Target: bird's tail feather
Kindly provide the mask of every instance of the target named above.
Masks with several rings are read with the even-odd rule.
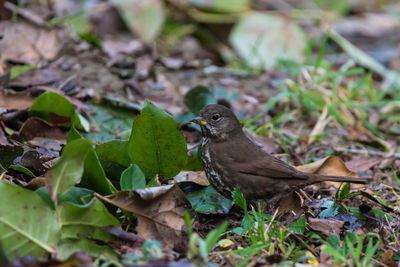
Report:
[[[340,176],[322,175],[316,174],[312,174],[312,181],[316,183],[325,181],[340,182],[346,182],[360,184],[364,184],[368,183],[371,179],[370,177],[360,177]]]

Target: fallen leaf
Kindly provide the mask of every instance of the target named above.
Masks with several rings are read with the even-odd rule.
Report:
[[[37,65],[42,59],[51,60],[55,58],[62,47],[62,43],[56,30],[36,27],[28,23],[20,22],[17,23],[6,21],[0,23],[0,32],[2,32],[3,37],[0,41],[0,65],[5,65],[6,61],[12,60],[11,61],[29,64]]]
[[[369,170],[370,170],[370,168],[378,164],[384,160],[384,158],[378,157],[359,157],[361,158],[356,158],[351,160],[351,161],[346,162],[346,166],[351,170],[355,172],[365,172]]]
[[[343,221],[335,220],[331,220],[314,218],[310,217],[307,221],[308,221],[308,225],[312,230],[321,232],[327,236],[331,235],[332,234],[340,235],[340,233],[343,229],[344,223]]]
[[[4,90],[0,91],[0,107],[8,109],[24,109],[29,108],[32,104],[34,100],[35,99],[25,92],[20,93],[20,92],[11,93],[11,92],[6,94]]]
[[[14,137],[19,140],[24,141],[33,139],[35,137],[40,137],[60,140],[61,142],[65,142],[66,138],[66,134],[59,128],[48,122],[40,118],[36,117],[30,117],[24,123],[19,131]]]
[[[210,184],[206,176],[204,171],[181,171],[179,174],[174,177],[174,179],[176,183],[187,182],[192,182],[202,186],[206,186],[210,185]]]
[[[187,201],[183,193],[177,185],[169,186],[168,187],[166,192],[164,192],[166,186],[160,186],[162,187],[163,194],[151,199],[146,200],[142,198],[136,193],[132,194],[132,191],[119,191],[107,197],[105,197],[95,194],[99,199],[125,210],[135,213],[138,218],[138,222],[137,231],[139,236],[145,239],[160,240],[165,248],[172,249],[173,247],[181,245],[184,241],[184,237],[187,233],[184,217],[184,210],[191,206]],[[138,190],[133,191],[137,192]]]
[[[340,176],[344,176],[359,177],[357,173],[351,171],[347,168],[345,164],[339,157],[333,156],[329,156],[314,162],[300,166],[296,166],[296,170],[297,169],[303,172],[310,173],[326,175]],[[323,182],[328,185],[332,185],[337,187],[342,183],[336,182]],[[356,184],[352,184],[352,188],[360,188],[364,185]]]
[[[33,87],[37,86],[50,84],[57,81],[61,80],[61,73],[57,70],[49,68],[47,69],[35,69],[27,71],[23,73],[17,77],[6,84],[7,88],[24,89],[29,87]]]
[[[136,40],[132,40],[128,42],[127,43],[115,40],[106,40],[102,42],[102,50],[111,57],[112,57],[119,54],[132,54],[140,51],[143,49],[143,45],[140,41]]]

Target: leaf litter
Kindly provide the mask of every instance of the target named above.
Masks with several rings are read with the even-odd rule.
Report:
[[[345,32],[338,21],[333,27],[336,31],[326,43],[330,50],[324,57],[332,60],[332,68],[319,55],[325,47],[310,52],[316,57],[314,67],[309,60],[302,64],[306,41],[290,42],[298,47],[289,49],[284,44],[290,36],[301,41],[310,33],[308,27],[299,27],[298,21],[287,17],[259,12],[257,19],[281,25],[270,30],[282,29],[277,40],[260,39],[258,48],[254,43],[242,44],[243,40],[257,39],[253,27],[254,13],[249,13],[237,22],[230,36],[214,40],[215,22],[224,18],[219,14],[210,15],[191,6],[182,18],[171,11],[166,21],[164,1],[147,2],[142,14],[131,20],[127,12],[141,7],[122,1],[112,1],[113,7],[106,2],[102,8],[85,10],[90,16],[81,15],[82,6],[72,2],[65,6],[57,1],[53,8],[58,17],[34,19],[38,7],[27,4],[21,9],[21,16],[34,24],[22,22],[21,18],[1,23],[0,55],[1,95],[0,124],[2,187],[12,188],[14,183],[39,192],[21,191],[48,212],[48,204],[54,208],[46,216],[55,220],[57,226],[74,218],[74,214],[93,214],[90,218],[76,215],[74,225],[46,232],[57,237],[43,245],[34,255],[55,254],[64,265],[70,261],[90,263],[96,258],[119,260],[128,264],[168,262],[204,264],[208,261],[233,265],[277,263],[286,261],[328,264],[350,264],[351,259],[361,259],[353,246],[363,249],[362,260],[374,256],[372,262],[381,261],[388,265],[397,264],[400,259],[399,226],[399,162],[397,154],[399,127],[395,112],[399,93],[379,89],[381,81],[379,77],[367,74],[353,63],[334,57],[339,50],[330,43],[335,42],[352,58],[386,78],[383,87],[388,85],[389,77],[382,66],[343,40],[340,33],[350,39],[362,33],[372,39],[377,37],[375,27],[366,32],[362,24],[352,20],[353,33]],[[280,202],[278,206],[281,214],[250,202],[246,211],[216,193],[206,180],[196,149],[200,138],[198,130],[189,125],[179,127],[174,120],[184,123],[197,114],[201,107],[211,102],[231,106],[253,139],[269,153],[276,154],[304,171],[331,175],[372,176],[371,183],[364,187],[335,184],[312,185]],[[171,146],[156,149],[148,159],[156,159],[150,164],[137,159],[149,149],[133,154],[129,138],[139,115],[148,105],[154,106],[162,116],[154,115],[153,122],[168,117],[171,125],[155,137]],[[75,186],[82,189],[89,188],[96,192],[96,202],[86,202],[84,195],[70,193]],[[236,7],[218,6],[208,8],[224,11],[231,22],[230,12],[246,10],[250,6],[244,1]],[[397,25],[383,12],[379,22],[387,21],[392,24],[375,25],[384,36]],[[106,27],[99,22],[92,24],[97,11],[106,19],[121,16],[122,20]],[[171,135],[179,136],[179,143],[185,138],[189,152],[180,147],[180,152],[172,152],[176,144],[167,138]],[[143,175],[125,173],[122,187],[121,176],[131,163],[136,163]],[[282,61],[264,52],[280,48],[288,59]],[[157,17],[151,28],[141,27],[144,14]],[[63,195],[69,195],[73,202],[90,206],[79,208],[63,203]],[[208,46],[192,36],[213,39],[219,46]],[[22,225],[11,223],[23,230],[26,224],[37,225],[25,216]],[[46,28],[35,26],[47,21],[59,26]],[[24,198],[14,197],[16,206],[28,204]],[[229,227],[221,232],[219,225],[227,219]],[[195,24],[187,27],[179,27],[184,19]],[[135,189],[135,183],[146,188],[126,192],[120,189]],[[49,188],[48,194],[39,193],[45,183]],[[119,228],[105,227],[106,222],[122,227],[126,232]],[[367,152],[377,151],[385,154],[372,157]],[[77,143],[76,158],[69,148]],[[11,259],[26,254],[21,248]],[[313,28],[321,37],[324,32],[313,24]],[[141,145],[152,133],[146,130]],[[26,259],[17,259],[12,264],[26,263]],[[179,10],[182,6],[174,1],[171,5]],[[363,244],[356,240],[361,236],[367,238]],[[5,219],[12,220],[12,216],[1,213]],[[55,97],[43,101],[46,94]],[[185,210],[189,211],[190,219],[185,218]],[[364,44],[354,38],[357,46]],[[239,27],[251,27],[245,32]],[[98,198],[109,204],[103,206]],[[162,166],[154,168],[154,161]]]

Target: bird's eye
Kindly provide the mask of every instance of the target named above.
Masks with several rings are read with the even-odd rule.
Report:
[[[212,115],[212,120],[216,121],[220,119],[221,115],[220,117],[220,114],[217,113]]]

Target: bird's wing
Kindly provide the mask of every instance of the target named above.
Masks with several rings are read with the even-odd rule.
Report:
[[[238,172],[243,173],[250,175],[255,175],[263,177],[280,179],[285,178],[298,179],[302,179],[306,180],[310,177],[307,174],[299,171],[279,159],[269,155],[264,158],[252,161],[237,163],[236,165]]]
[[[280,179],[284,178],[299,179],[303,179],[305,180],[309,178],[309,175],[305,173],[299,171],[292,166],[277,158],[268,154],[260,149],[260,147],[249,140],[237,145],[238,151],[242,151],[242,153],[229,153],[229,160],[236,170],[236,171],[250,175],[255,175],[263,177],[273,178]]]

